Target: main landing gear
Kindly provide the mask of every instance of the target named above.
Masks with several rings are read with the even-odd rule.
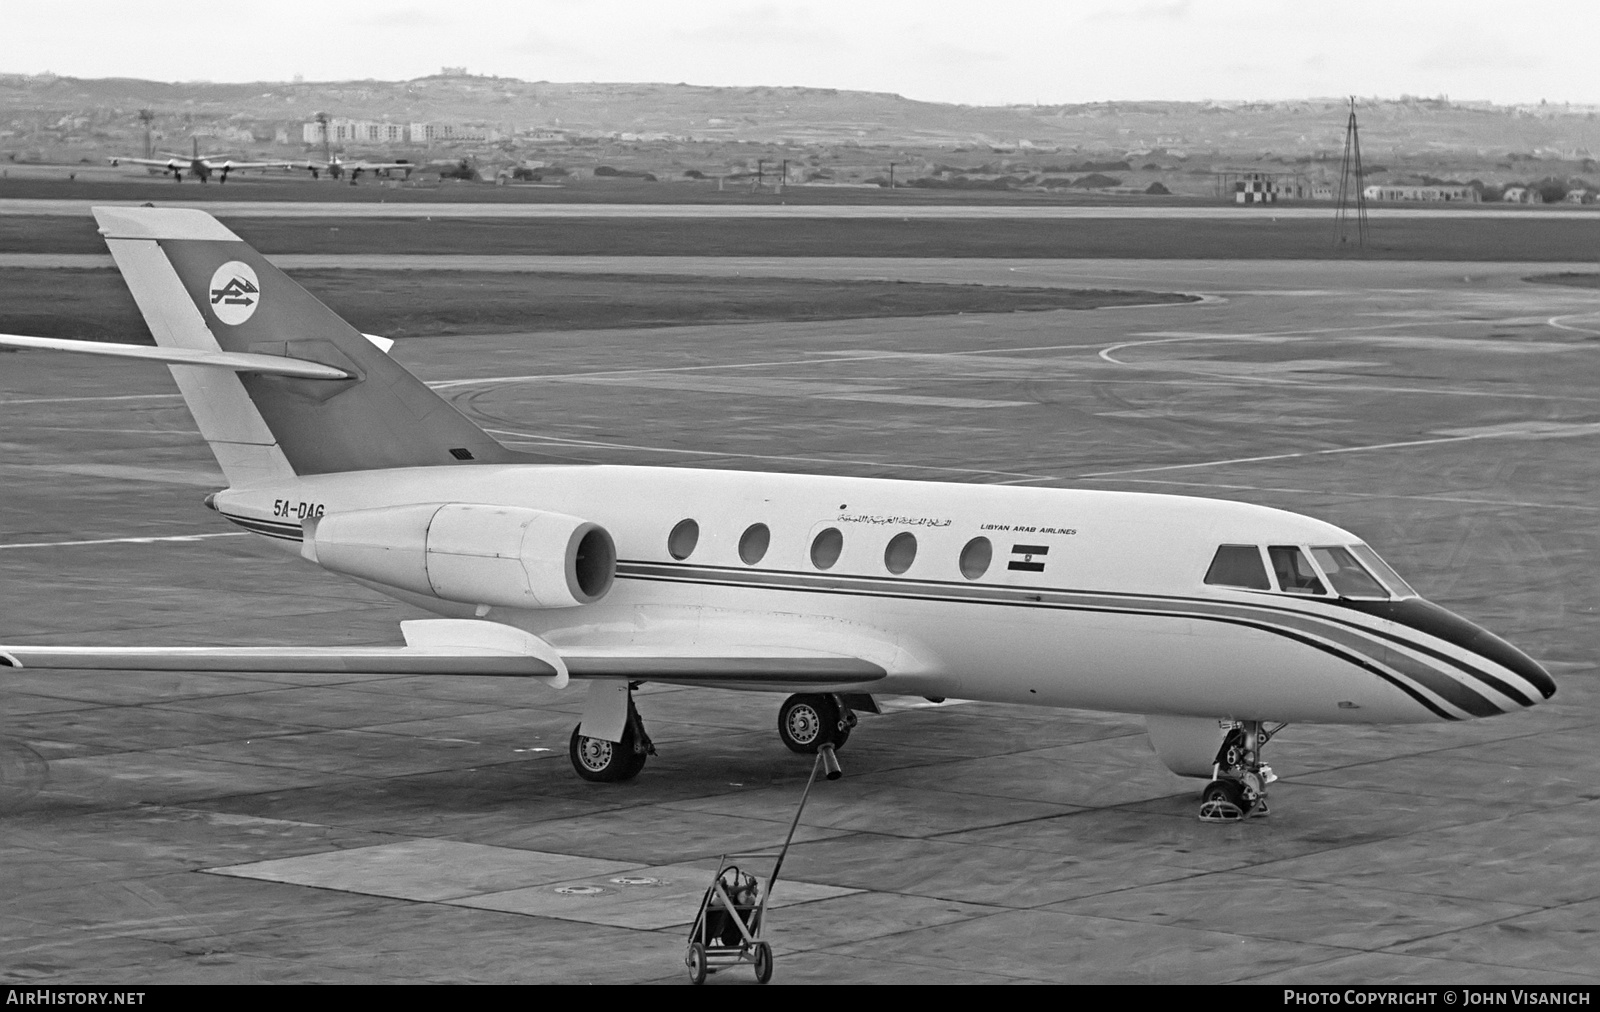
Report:
[[[823,744],[831,744],[836,749],[842,748],[858,721],[857,716],[840,696],[831,694],[797,694],[789,697],[779,710],[778,731],[783,743],[793,752],[814,755]]]
[[[1228,822],[1267,816],[1270,811],[1267,802],[1267,786],[1278,778],[1261,759],[1261,749],[1286,725],[1280,724],[1268,731],[1262,721],[1243,721],[1235,724],[1226,736],[1215,760],[1212,780],[1202,791],[1199,818],[1203,822]]]
[[[569,745],[569,757],[579,777],[590,782],[616,782],[632,779],[644,768],[647,757],[657,754],[630,695],[635,683],[627,685],[625,691],[626,715],[619,741],[613,742],[603,738],[586,736],[581,733],[584,727],[582,722],[574,728]]]

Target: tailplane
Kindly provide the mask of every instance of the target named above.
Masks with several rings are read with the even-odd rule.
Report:
[[[201,356],[169,367],[200,430],[232,486],[251,485],[291,476],[396,467],[503,462],[524,459],[501,445],[205,211],[190,209],[98,207],[93,212],[112,255],[159,347],[209,353],[218,363],[228,356],[269,356],[330,367],[345,378],[311,378],[276,370],[218,367]]]

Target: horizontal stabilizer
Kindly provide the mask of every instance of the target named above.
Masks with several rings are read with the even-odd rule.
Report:
[[[0,347],[46,350],[147,360],[171,364],[212,367],[240,372],[326,380],[343,380],[352,378],[350,373],[322,363],[274,355],[190,348],[151,346],[0,334]]]

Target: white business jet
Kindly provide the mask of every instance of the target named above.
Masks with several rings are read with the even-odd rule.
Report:
[[[441,617],[401,623],[404,647],[0,647],[0,663],[38,668],[461,674],[588,682],[585,710],[569,741],[573,768],[588,781],[628,780],[654,751],[631,692],[642,681],[783,693],[778,734],[796,752],[840,745],[881,694],[944,697],[1143,714],[1154,750],[1172,771],[1205,779],[1200,817],[1220,821],[1266,814],[1265,742],[1287,722],[1396,723],[1461,720],[1519,710],[1555,693],[1549,673],[1504,640],[1421,598],[1356,535],[1312,518],[1238,502],[1164,495],[628,466],[554,464],[504,448],[386,355],[383,343],[353,329],[208,214],[193,209],[96,208],[101,231],[158,345],[154,347],[1,336],[2,344],[165,361],[230,485],[206,500],[224,518],[324,568]]]

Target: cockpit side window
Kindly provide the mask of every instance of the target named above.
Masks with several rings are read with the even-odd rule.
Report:
[[[1351,552],[1374,574],[1383,582],[1396,597],[1418,597],[1417,592],[1389,566],[1366,544],[1358,543],[1349,546]]]
[[[1322,595],[1328,593],[1305,554],[1298,546],[1269,546],[1268,552],[1280,589],[1287,593]]]
[[[1204,580],[1205,584],[1259,590],[1272,589],[1257,545],[1222,545],[1216,552]]]
[[[1311,554],[1337,595],[1348,598],[1388,599],[1389,593],[1369,572],[1358,563],[1355,557],[1347,548],[1338,546],[1311,547]]]

